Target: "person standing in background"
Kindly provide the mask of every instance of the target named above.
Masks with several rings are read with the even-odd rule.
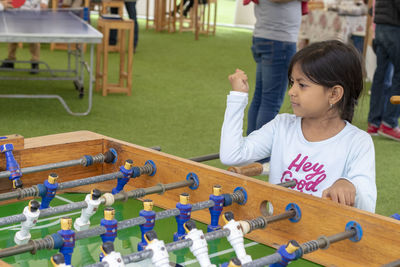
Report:
[[[138,44],[138,33],[139,31],[137,19],[136,4],[136,0],[124,0],[126,10],[127,10],[129,18],[133,20],[134,22],[134,45],[133,50],[134,54],[136,52],[136,48]],[[117,30],[111,30],[110,33],[109,44],[112,45],[116,45],[117,41]],[[111,8],[110,11],[111,14],[118,14],[118,8]]]
[[[271,120],[278,114],[283,101],[286,89],[288,84],[287,79],[287,74],[290,61],[296,50],[296,45],[301,22],[302,10],[300,1],[294,0],[261,0],[255,1],[254,10],[256,20],[251,49],[257,66],[256,71],[256,82],[254,94],[248,114],[248,118],[247,135],[256,130]]]
[[[31,69],[30,74],[37,74],[39,71],[39,63],[38,63],[40,56],[40,43],[30,43],[29,45],[31,56],[32,54],[31,63]],[[16,54],[18,43],[10,43],[8,47],[8,56],[6,60],[1,64],[0,68],[14,68],[14,62],[16,59]],[[26,0],[24,4],[19,8],[25,10],[34,10],[47,9],[48,5],[48,0]]]
[[[392,95],[400,95],[400,0],[376,0],[375,5],[375,14],[374,21],[376,25],[375,31],[374,48],[377,58],[377,67],[374,74],[371,90],[370,107],[368,117],[368,127],[367,132],[372,135],[381,135],[395,140],[400,141],[400,129],[398,126],[398,122],[400,114],[400,106],[391,104],[389,100]],[[393,65],[393,74],[391,84],[387,82],[388,71],[391,71],[391,65]]]

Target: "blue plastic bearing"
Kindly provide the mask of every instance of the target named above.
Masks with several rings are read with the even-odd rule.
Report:
[[[148,160],[145,162],[145,166],[147,164],[151,164],[153,169],[153,171],[150,175],[149,173],[149,176],[154,176],[156,172],[157,169],[155,164],[152,160]]]
[[[195,183],[191,186],[189,188],[193,190],[197,189],[199,186],[199,181],[198,177],[195,173],[191,172],[189,174],[188,172],[188,176],[187,174],[186,180],[193,180],[194,182]]]
[[[297,222],[300,221],[301,217],[302,216],[300,207],[296,204],[294,203],[290,203],[286,206],[285,210],[287,211],[294,210],[296,213],[297,214],[293,217],[289,219],[289,221],[293,222]]]
[[[54,244],[53,249],[59,249],[63,246],[64,242],[64,241],[61,235],[57,233],[55,233],[50,236],[52,237]]]
[[[238,204],[243,205],[247,203],[248,195],[247,196],[247,191],[242,187],[238,187],[234,189],[234,192],[239,191],[241,191],[242,192],[244,196],[244,200],[242,202],[238,202]]]
[[[86,163],[85,167],[90,166],[93,164],[93,157],[89,155],[86,155],[84,156],[86,160]]]
[[[400,214],[396,213],[392,215],[389,217],[396,219],[396,220],[400,220]]]
[[[117,151],[113,148],[111,148],[109,149],[114,156],[114,161],[113,159],[112,164],[116,163],[118,159],[118,155]]]
[[[356,234],[353,237],[349,238],[351,241],[356,242],[360,241],[362,237],[363,233],[361,225],[355,221],[349,221],[346,225],[345,229],[346,231],[353,230],[353,229],[356,230]]]

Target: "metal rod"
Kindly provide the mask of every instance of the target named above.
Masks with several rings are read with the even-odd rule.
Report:
[[[356,234],[356,229],[352,229],[347,231],[343,232],[327,237],[321,237],[316,240],[312,240],[307,242],[300,245],[300,251],[304,254],[310,253],[319,249],[320,248],[326,248],[330,243],[334,243],[340,241],[350,238]],[[259,267],[273,264],[282,261],[282,258],[280,254],[276,252],[276,253],[260,258],[245,264],[241,267]]]
[[[397,260],[393,262],[383,265],[381,266],[384,267],[399,267],[400,265],[400,259],[398,260]]]
[[[200,162],[212,160],[219,159],[219,153],[217,153],[213,154],[206,155],[190,158],[188,159],[196,162]]]
[[[290,181],[279,183],[277,185],[288,188],[289,187],[295,186],[296,185],[296,181],[294,180],[290,180]]]
[[[8,200],[11,199],[20,198],[21,192],[21,190],[17,189],[17,190],[5,193],[0,194],[0,201]],[[36,194],[34,191],[35,195],[39,193],[37,192]]]
[[[264,229],[268,224],[286,219],[292,218],[296,215],[296,211],[292,210],[290,210],[277,215],[269,216],[261,216],[257,218],[250,220],[246,220],[246,222],[248,222],[250,226],[250,232],[257,229]]]
[[[26,174],[49,170],[67,167],[75,166],[79,165],[86,166],[87,164],[87,160],[85,156],[82,156],[81,158],[73,160],[65,161],[54,163],[46,164],[37,166],[27,167],[21,169],[21,172],[23,175]],[[104,159],[106,158],[105,154],[100,153],[94,156],[90,156],[93,158],[93,163],[104,163],[104,162],[108,163],[108,161]],[[4,172],[0,172],[0,178],[7,178],[11,175],[11,171],[2,171]]]
[[[32,251],[34,248],[34,247],[31,242],[27,244],[21,245],[7,248],[3,249],[0,250],[0,258],[2,258],[7,257]]]
[[[228,229],[222,229],[220,230],[219,230],[211,232],[205,234],[205,239],[208,241],[214,240],[216,239],[225,237],[229,235],[230,234],[230,230]]]
[[[328,238],[329,242],[331,243],[335,243],[342,240],[348,239],[352,237],[356,234],[356,230],[354,229],[353,229],[333,235],[329,237]]]
[[[21,170],[22,174],[27,174],[36,172],[43,171],[60,168],[73,166],[80,165],[82,161],[82,157],[81,159],[61,162],[48,164],[37,166],[22,168]],[[4,172],[0,172],[0,178],[7,178],[11,175],[11,171],[2,171]]]
[[[75,180],[62,183],[60,183],[57,190],[61,190],[69,188],[77,187],[90,184],[98,183],[110,180],[112,180],[125,177],[123,173],[118,171],[113,173],[100,175],[86,178],[80,179]]]
[[[265,219],[267,224],[268,224],[279,221],[291,218],[295,216],[296,215],[296,211],[292,210],[288,210],[290,211],[286,211],[283,213],[276,215],[265,217],[263,218]]]
[[[125,264],[131,263],[134,262],[138,262],[148,258],[151,258],[153,255],[153,251],[151,250],[145,250],[138,252],[127,255],[123,257],[123,260]],[[92,265],[94,266],[98,266],[98,265]]]
[[[269,255],[255,260],[250,262],[243,265],[241,266],[244,267],[261,267],[282,261],[282,258],[280,254],[279,253],[276,253]]]
[[[335,243],[352,237],[357,234],[356,230],[355,229],[351,229],[328,237],[322,236],[316,240],[312,240],[307,242],[300,245],[302,253],[303,254],[307,254],[317,250],[321,248],[323,249],[328,247],[331,243]]]
[[[124,177],[123,173],[119,172],[113,172],[115,173],[106,174],[85,178],[75,180],[61,183],[59,183],[57,190],[62,190],[75,187],[102,182],[115,179],[122,178]],[[37,185],[27,188],[19,189],[15,191],[0,194],[0,201],[17,198],[20,199],[27,197],[39,196],[39,190]]]

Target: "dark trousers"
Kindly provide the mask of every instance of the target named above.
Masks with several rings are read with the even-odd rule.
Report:
[[[377,58],[377,67],[375,71],[371,88],[370,107],[368,118],[368,122],[378,126],[383,122],[393,128],[398,126],[398,121],[400,114],[400,105],[395,105],[390,103],[389,98],[394,95],[400,95],[400,27],[391,25],[380,24],[376,24],[374,45]]]
[[[134,49],[136,49],[138,42],[138,34],[139,30],[137,20],[136,5],[136,1],[128,1],[130,2],[125,2],[125,6],[127,10],[130,20],[131,18],[134,22]],[[117,30],[110,30],[110,34],[109,43],[111,45],[115,45],[117,41]],[[111,8],[110,10],[111,14],[118,14],[118,8]]]

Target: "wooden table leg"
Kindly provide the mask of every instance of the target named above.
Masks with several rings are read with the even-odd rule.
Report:
[[[194,0],[194,17],[195,23],[194,21],[195,33],[195,40],[198,40],[199,38],[198,20],[198,0]]]

